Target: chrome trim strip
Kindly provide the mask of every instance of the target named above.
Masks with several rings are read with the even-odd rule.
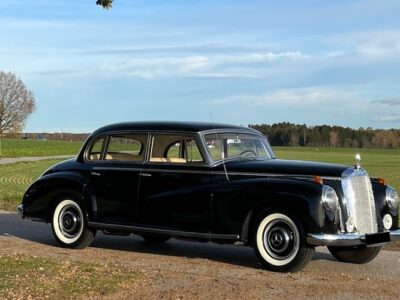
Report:
[[[190,232],[173,230],[154,228],[149,227],[133,226],[113,224],[104,223],[96,222],[88,222],[88,226],[93,228],[100,229],[110,229],[126,231],[134,233],[151,233],[169,235],[173,237],[201,238],[209,239],[226,240],[239,240],[241,236],[230,234],[216,234],[206,233]]]
[[[107,170],[116,171],[140,171],[143,169],[141,168],[130,168],[114,167],[93,167],[93,170],[104,171],[109,171]]]
[[[308,244],[316,246],[351,246],[366,245],[365,238],[364,234],[349,233],[341,234],[314,234],[308,233],[306,240]],[[400,229],[390,231],[390,237],[391,241],[395,241],[400,240]],[[377,246],[387,244],[391,242],[385,243],[373,244],[373,246]]]
[[[156,172],[165,172],[163,173],[170,172],[181,173],[200,174],[221,175],[225,175],[225,172],[221,171],[217,171],[207,170],[206,171],[200,170],[192,170],[170,169],[144,168],[137,168],[105,167],[94,167],[93,170],[102,170],[125,171],[133,171]],[[300,179],[313,179],[314,175],[294,174],[283,174],[267,173],[235,172],[229,172],[228,170],[228,174],[232,176],[246,176],[269,177],[277,177],[281,178],[282,177]],[[321,179],[332,180],[341,180],[341,178],[339,177],[322,176]]]
[[[20,215],[23,215],[24,211],[24,206],[25,205],[21,204],[19,206],[18,204],[17,211]]]
[[[314,175],[298,174],[286,174],[266,173],[258,173],[246,172],[248,173],[242,172],[229,172],[228,170],[228,174],[231,175],[236,176],[234,175],[241,176],[250,176],[269,177],[287,177],[303,179],[305,178],[308,179],[312,179],[316,176],[318,176],[318,174]],[[339,177],[325,176],[321,176],[322,179],[331,180],[341,180],[341,178]]]

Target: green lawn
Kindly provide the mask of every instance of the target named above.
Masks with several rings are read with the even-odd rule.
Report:
[[[274,151],[278,158],[287,159],[294,159],[312,161],[316,161],[334,163],[349,165],[354,165],[355,161],[354,157],[356,153],[360,153],[362,158],[361,163],[362,167],[366,169],[371,177],[382,177],[386,179],[389,184],[400,190],[400,150],[386,149],[364,149],[342,148],[312,148],[290,147],[274,147]]]
[[[79,151],[83,143],[83,142],[56,141],[46,140],[33,140],[11,139],[2,139],[1,146],[1,153],[0,157],[12,157],[35,156],[43,156],[66,155],[76,155]]]
[[[308,160],[352,165],[355,161],[354,156],[358,151],[362,157],[362,165],[369,173],[371,177],[383,177],[387,180],[389,184],[400,190],[400,150],[366,149],[352,149],[334,148],[336,149],[322,148],[318,149],[312,148],[273,147],[278,158]],[[4,165],[0,165],[0,209],[14,211],[27,187],[35,179],[50,166],[59,160],[45,160],[47,161],[26,162]],[[47,154],[45,147],[42,151],[43,155]]]

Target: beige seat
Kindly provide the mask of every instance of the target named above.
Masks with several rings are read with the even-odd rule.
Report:
[[[180,158],[172,158],[156,157],[151,157],[150,160],[150,162],[160,162],[177,163],[186,163],[186,159]]]
[[[99,160],[100,158],[100,154],[91,154],[89,158],[91,160]]]
[[[89,158],[91,159],[89,160],[99,160],[100,158],[100,154],[91,154]],[[106,155],[106,160],[111,160],[114,158],[109,154]]]

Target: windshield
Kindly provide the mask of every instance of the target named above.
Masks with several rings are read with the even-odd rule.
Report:
[[[258,135],[243,133],[213,133],[211,134],[205,134],[205,140],[208,152],[214,161],[218,161],[223,159],[236,158],[255,158],[270,159],[275,157],[266,138]]]

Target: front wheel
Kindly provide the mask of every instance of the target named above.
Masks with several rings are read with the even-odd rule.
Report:
[[[53,212],[52,223],[52,228],[54,236],[57,242],[63,247],[79,249],[89,246],[93,240],[96,232],[87,228],[87,224],[81,206],[75,201],[69,197],[66,199],[61,199],[56,206]]]
[[[255,230],[254,245],[255,252],[263,266],[269,270],[279,272],[293,272],[301,270],[312,258],[314,252],[314,248],[306,244],[306,234],[300,221],[296,217],[284,212],[269,212],[260,219]]]
[[[364,264],[369,262],[375,258],[379,253],[382,247],[373,247],[369,248],[365,246],[349,247],[339,247],[329,246],[328,248],[330,252],[338,261],[350,263],[360,264]]]

